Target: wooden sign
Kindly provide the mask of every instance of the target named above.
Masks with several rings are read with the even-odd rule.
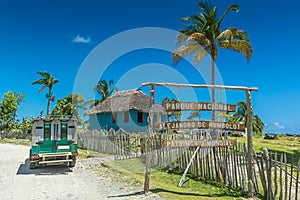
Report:
[[[168,122],[164,122],[156,123],[155,125],[155,129],[158,130],[170,130],[189,129],[213,129],[232,130],[243,131],[245,130],[245,126],[244,124],[228,122],[222,122],[214,121],[216,122],[201,120],[203,121],[184,121]]]
[[[168,111],[193,110],[202,110],[213,111],[211,110],[220,111],[231,112],[235,112],[236,108],[236,105],[232,104],[213,103],[209,102],[168,102],[161,105]]]
[[[166,147],[170,148],[189,147],[208,147],[227,146],[234,146],[237,144],[237,140],[164,140],[163,142],[163,146]]]

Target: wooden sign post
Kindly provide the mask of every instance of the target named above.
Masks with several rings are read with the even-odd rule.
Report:
[[[150,150],[151,144],[151,137],[153,134],[153,113],[150,113],[151,107],[153,104],[154,106],[154,96],[155,88],[154,84],[151,85],[150,94],[150,106],[148,116],[149,114],[148,129],[148,137],[146,141],[146,165],[144,187],[144,193],[146,194],[149,192],[150,182],[151,161],[151,148]]]
[[[253,182],[254,176],[254,170],[253,153],[254,147],[253,149],[252,132],[252,121],[253,117],[252,112],[253,114],[251,97],[251,92],[248,88],[246,91],[247,105],[247,143],[248,153],[247,157],[248,165],[247,169],[248,187],[248,195],[249,197],[253,197],[254,193],[254,180]]]

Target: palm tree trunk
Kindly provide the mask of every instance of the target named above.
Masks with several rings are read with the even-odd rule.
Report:
[[[48,97],[47,110],[47,117],[50,113],[50,103],[51,99],[52,98]]]
[[[214,62],[215,62],[213,58],[213,54],[212,56],[211,63],[211,85],[213,85],[214,87],[215,83],[215,71]],[[215,103],[215,88],[212,88],[211,95],[212,104],[213,103]],[[212,110],[212,121],[216,120],[215,119],[215,112],[216,111]]]

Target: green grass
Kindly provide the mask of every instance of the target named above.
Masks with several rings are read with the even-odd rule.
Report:
[[[291,158],[293,153],[294,159],[294,164],[298,162],[298,160],[300,157],[300,137],[290,136],[278,135],[278,139],[263,139],[263,137],[253,137],[253,143],[255,151],[258,153],[262,152],[264,146],[268,149],[269,153],[270,151],[273,155],[275,151],[276,152],[278,153],[278,158],[276,159],[280,160],[280,153],[286,153],[287,155],[288,163],[291,163]],[[231,139],[236,139],[240,142],[242,142],[242,143],[247,141],[247,137],[231,137]]]
[[[189,199],[193,200],[200,199],[211,199],[243,199],[239,197],[246,195],[242,191],[238,191],[227,188],[223,186],[219,186],[207,183],[200,180],[193,180],[192,178],[186,177],[185,184],[181,187],[177,186],[182,175],[170,174],[161,170],[153,169],[151,170],[150,187],[150,191],[158,194],[169,199],[184,200]],[[122,160],[107,162],[103,165],[108,167],[112,170],[116,172],[126,176],[121,176],[120,180],[125,182],[129,184],[137,184],[142,185],[144,181],[144,177],[145,165],[138,159],[131,159],[127,160]]]

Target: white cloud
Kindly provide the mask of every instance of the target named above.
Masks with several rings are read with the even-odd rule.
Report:
[[[280,129],[284,129],[286,127],[282,125],[278,122],[275,122],[274,124],[276,128]]]
[[[91,38],[89,37],[85,38],[85,37],[79,35],[79,34],[75,37],[74,37],[72,42],[75,43],[90,43],[91,42]]]

